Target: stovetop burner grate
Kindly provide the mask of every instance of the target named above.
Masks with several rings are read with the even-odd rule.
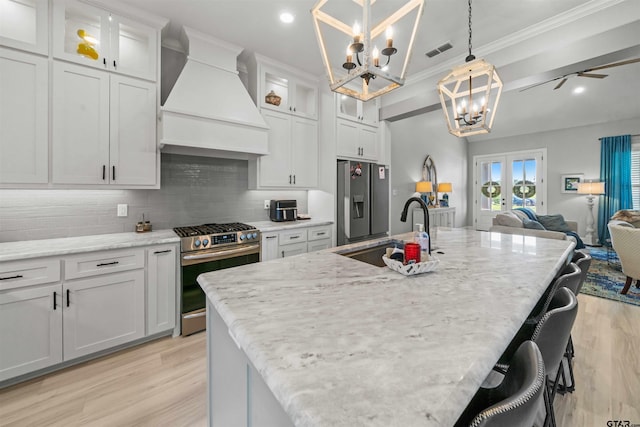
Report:
[[[193,226],[177,227],[173,229],[180,237],[185,237],[205,235],[243,231],[253,230],[257,228],[247,224],[235,222],[236,223],[209,224],[205,224],[197,226]]]

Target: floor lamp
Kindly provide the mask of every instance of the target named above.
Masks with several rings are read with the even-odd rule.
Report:
[[[594,199],[596,195],[601,195],[605,194],[605,182],[584,182],[582,183],[578,183],[577,193],[582,194],[587,194],[587,205],[589,213],[587,217],[585,245],[586,244],[593,246],[598,245],[598,238],[595,232],[595,221],[593,213]]]

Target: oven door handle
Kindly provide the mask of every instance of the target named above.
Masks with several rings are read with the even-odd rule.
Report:
[[[260,245],[256,244],[257,245],[251,245],[244,247],[235,249],[231,249],[220,251],[213,253],[208,253],[189,255],[183,255],[182,257],[183,261],[200,260],[206,260],[211,261],[228,258],[232,256],[248,254],[259,253]]]

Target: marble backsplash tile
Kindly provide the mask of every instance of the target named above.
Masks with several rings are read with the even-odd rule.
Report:
[[[263,200],[281,198],[296,199],[301,213],[307,212],[307,191],[276,191],[248,190],[248,161],[164,154],[161,161],[161,188],[157,190],[14,190],[0,189],[0,242],[66,237],[134,231],[136,222],[141,220],[143,215],[152,222],[154,229],[164,229],[179,226],[216,222],[238,221],[243,222],[268,220],[268,211],[263,209]],[[116,217],[117,204],[128,204],[128,217]]]

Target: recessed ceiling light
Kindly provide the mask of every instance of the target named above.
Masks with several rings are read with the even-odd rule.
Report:
[[[584,92],[585,90],[586,89],[582,86],[579,86],[573,89],[573,94],[580,94]]]
[[[292,23],[294,20],[294,15],[289,12],[283,12],[280,14],[280,18],[281,22],[286,23]]]

